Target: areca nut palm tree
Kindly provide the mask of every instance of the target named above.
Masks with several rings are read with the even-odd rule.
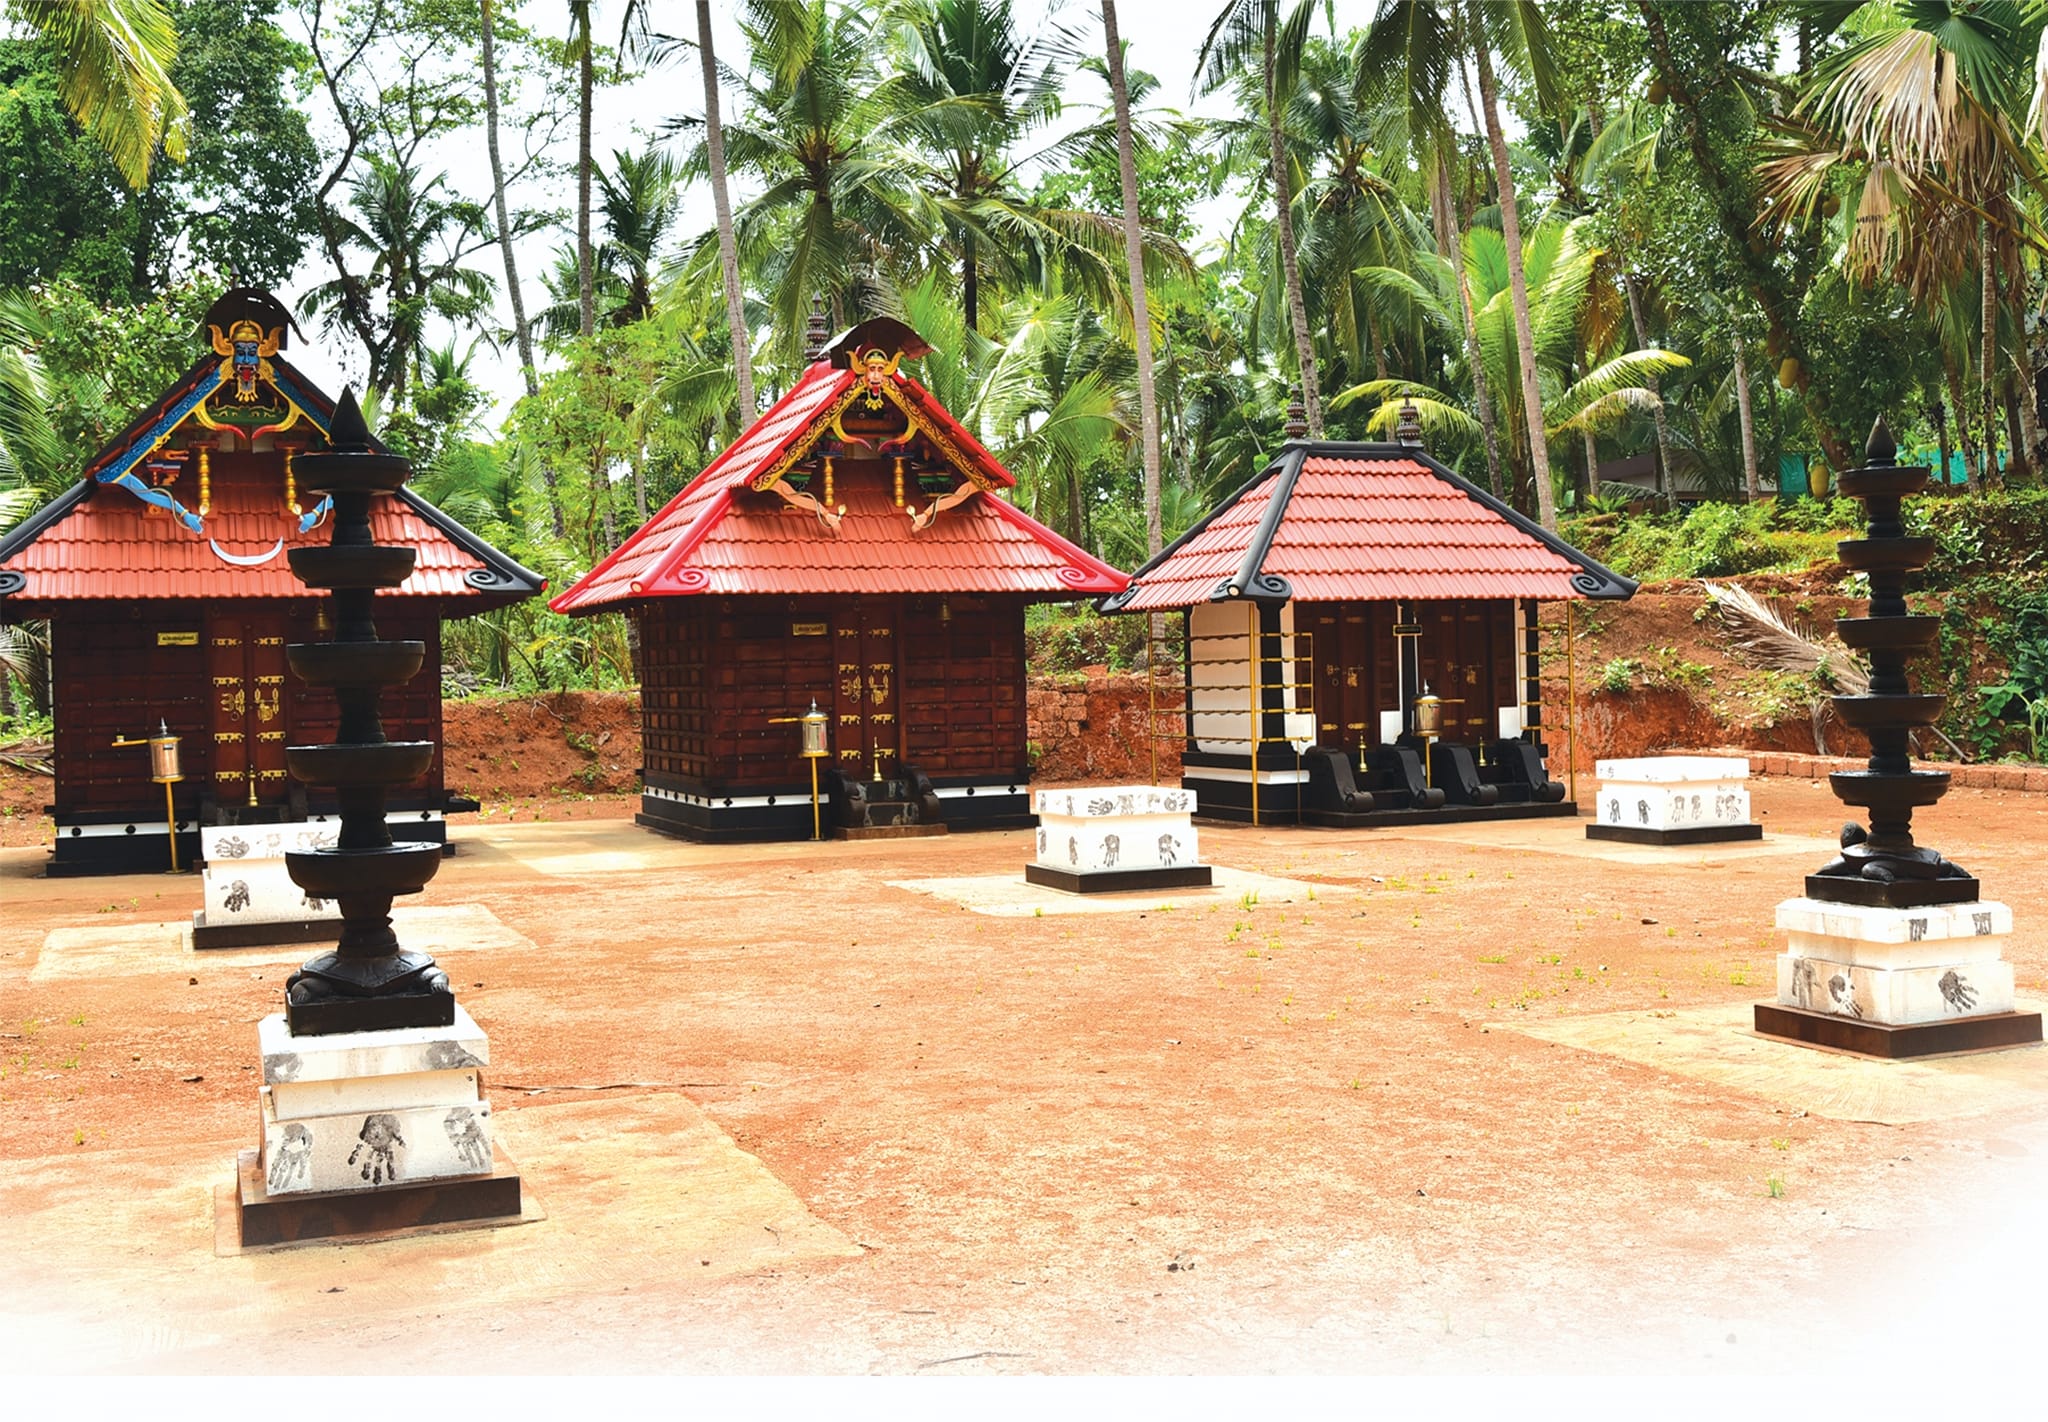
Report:
[[[1128,86],[1114,0],[1101,0],[1101,12],[1117,133],[1123,224],[1131,293],[1140,408],[1140,431],[1144,478],[1143,490],[1147,557],[1155,556],[1162,550],[1160,425],[1154,373],[1151,323],[1143,263],[1143,231],[1138,196]]]
[[[753,382],[751,338],[746,322],[733,217],[727,180],[720,93],[712,30],[710,0],[695,0],[698,46],[705,98],[705,142],[708,176],[714,201],[721,279],[731,335],[741,423],[750,424],[757,411]]]

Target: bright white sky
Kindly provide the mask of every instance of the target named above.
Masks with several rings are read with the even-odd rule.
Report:
[[[1118,11],[1130,67],[1152,73],[1162,82],[1155,104],[1213,116],[1229,111],[1223,95],[1192,102],[1188,96],[1200,44],[1223,0],[1119,0]],[[621,86],[599,89],[594,108],[593,152],[606,161],[613,150],[640,148],[665,120],[676,114],[701,115],[703,89],[693,55]],[[303,321],[308,339],[290,352],[295,363],[331,394],[364,376],[366,359],[337,333],[326,333]],[[517,252],[529,314],[545,303],[539,276],[550,265],[554,248],[573,241],[573,191],[524,195],[528,205],[569,208],[570,226],[527,238]],[[445,166],[454,189],[479,201],[489,200],[489,162],[480,136],[473,132],[431,157],[428,172]],[[1018,0],[1017,9],[1028,25],[1050,16],[1081,32],[1087,53],[1101,52],[1100,16],[1094,0]],[[521,393],[516,354],[508,337],[504,351],[478,346],[472,374],[497,400],[494,425]],[[693,235],[711,228],[715,219],[709,188],[698,183],[685,192],[677,232]],[[737,67],[745,56],[729,4],[714,0],[714,42],[722,61]],[[655,28],[667,33],[695,36],[695,15],[692,0],[654,0]],[[1080,75],[1070,101],[1076,123],[1090,119],[1107,100],[1107,87],[1091,75]],[[1241,203],[1225,197],[1197,214],[1203,239],[1220,240]],[[315,248],[295,275],[287,298],[294,306],[300,293],[332,276],[323,256]],[[616,39],[621,0],[597,0],[595,26],[599,37]],[[566,7],[551,0],[528,0],[523,16],[529,25],[545,25],[557,10],[566,29]],[[1337,0],[1338,22],[1341,30],[1370,18],[1368,0]],[[471,262],[502,281],[502,266],[492,247]],[[498,325],[510,330],[510,305],[500,291]],[[324,100],[314,97],[315,126],[326,132]],[[751,195],[744,187],[734,186],[735,206]],[[729,89],[723,102],[729,116],[737,101]],[[562,135],[573,159],[574,127]]]

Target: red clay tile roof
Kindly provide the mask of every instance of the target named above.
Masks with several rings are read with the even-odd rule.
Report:
[[[204,536],[192,534],[165,512],[144,504],[121,488],[86,481],[26,543],[0,560],[0,574],[19,573],[24,582],[4,603],[9,612],[26,603],[85,599],[312,597],[290,572],[285,549],[326,544],[331,532],[325,523],[301,535],[297,517],[284,511],[280,490],[253,480],[217,476]],[[434,596],[475,602],[465,613],[494,605],[514,589],[496,582],[500,566],[517,568],[501,557],[496,564],[465,547],[441,526],[446,517],[409,495],[373,500],[370,523],[378,543],[416,547],[419,556],[413,575],[392,593],[399,596]],[[278,550],[259,564],[242,567],[223,557],[258,557]]]
[[[689,485],[605,560],[549,604],[560,613],[588,613],[641,598],[695,594],[1000,593],[1063,597],[1122,591],[1124,576],[992,493],[982,493],[943,513],[924,532],[912,533],[908,515],[872,480],[848,473],[836,498],[848,511],[835,533],[810,516],[750,487],[780,460],[818,437],[860,376],[821,360]],[[1015,478],[916,381],[897,372],[886,377],[905,401],[948,438],[983,481],[1007,489]]]
[[[1291,445],[1275,463],[1133,576],[1129,592],[1103,601],[1104,611],[1133,612],[1181,608],[1236,596],[1313,602],[1509,598],[1567,599],[1629,596],[1635,586],[1475,488],[1419,451],[1398,445]]]

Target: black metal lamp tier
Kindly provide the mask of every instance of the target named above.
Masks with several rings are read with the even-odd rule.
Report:
[[[427,953],[401,948],[390,922],[393,896],[419,892],[441,866],[442,846],[434,843],[393,843],[384,815],[388,789],[418,779],[433,763],[433,741],[388,742],[378,711],[383,687],[407,682],[422,666],[423,642],[378,640],[372,614],[375,591],[404,583],[414,567],[415,549],[375,545],[368,517],[371,499],[400,489],[412,472],[405,459],[375,451],[352,390],[345,390],[336,407],[326,452],[303,455],[295,463],[300,489],[333,497],[331,544],[290,551],[292,573],[310,588],[330,590],[335,614],[332,642],[288,645],[290,667],[308,685],[332,687],[341,712],[334,745],[287,747],[288,769],[304,783],[335,788],[342,813],[335,847],[286,855],[288,875],[311,896],[336,900],[343,917],[338,946],[308,961],[287,982],[287,1018],[293,1033],[303,1035],[450,1025],[455,1002],[446,977]]]
[[[1906,674],[1907,659],[1932,647],[1938,634],[1938,618],[1909,615],[1904,596],[1905,579],[1933,556],[1933,539],[1907,536],[1901,518],[1902,499],[1927,485],[1928,469],[1895,465],[1896,443],[1880,417],[1867,440],[1865,465],[1840,475],[1841,492],[1865,503],[1867,537],[1837,544],[1841,565],[1867,574],[1871,593],[1865,617],[1837,619],[1842,642],[1869,655],[1871,688],[1867,694],[1832,698],[1837,714],[1867,737],[1872,753],[1866,769],[1831,773],[1829,782],[1838,799],[1869,812],[1869,829],[1853,823],[1843,827],[1841,856],[1806,879],[1810,898],[1860,905],[1908,908],[1972,901],[1979,897],[1978,881],[1933,850],[1915,844],[1910,828],[1913,809],[1936,803],[1950,787],[1948,773],[1911,768],[1911,730],[1935,724],[1946,698],[1912,693]]]

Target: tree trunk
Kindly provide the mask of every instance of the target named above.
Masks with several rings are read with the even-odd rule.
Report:
[[[1746,490],[1749,499],[1755,502],[1761,495],[1761,490],[1746,353],[1746,341],[1738,328],[1732,331],[1734,365]]]
[[[1130,279],[1139,389],[1144,488],[1143,492],[1148,556],[1157,555],[1163,548],[1160,434],[1148,299],[1143,269],[1142,234],[1127,83],[1114,0],[1102,0],[1101,10],[1105,32],[1106,54],[1116,118],[1125,246]],[[1313,380],[1313,361],[1311,356],[1309,378]],[[1284,177],[1276,177],[1276,182],[1284,187]]]
[[[494,19],[496,0],[481,0],[481,57],[486,109],[486,137],[493,182],[493,200],[507,287],[513,314],[515,338],[527,395],[537,394],[537,369],[534,357],[530,325],[527,321],[515,255],[500,143],[500,107],[496,73]],[[553,509],[556,535],[562,532],[559,508]],[[551,504],[556,502],[552,486],[549,491]]]
[[[1980,237],[1982,350],[1980,372],[1985,441],[1982,450],[1982,463],[1976,491],[1981,494],[1988,491],[1997,474],[1998,433],[1996,408],[1997,342],[1997,283],[1991,227],[1988,221],[1980,223]]]
[[[592,19],[587,4],[582,13],[582,32],[579,64],[577,253],[579,304],[579,334],[587,339],[595,332],[593,249],[591,241],[592,133],[592,112],[594,81],[594,36],[592,32]]]
[[[1436,198],[1439,246],[1454,272],[1468,365],[1473,381],[1475,403],[1481,426],[1491,491],[1496,498],[1504,498],[1503,467],[1498,428],[1476,332],[1476,325],[1462,245],[1463,215],[1451,192],[1448,160],[1440,151],[1437,156],[1437,178],[1433,194]]]
[[[2019,417],[2020,443],[2027,469],[2031,471],[2040,469],[2042,433],[2039,418],[2036,372],[2031,354],[2030,343],[2025,330],[2023,284],[2015,312],[2016,338],[2013,350]]]
[[[1276,237],[1281,250],[1284,283],[1297,354],[1302,396],[1311,440],[1320,440],[1324,432],[1315,350],[1302,291],[1291,211],[1290,176],[1285,154],[1280,99],[1275,87],[1275,16],[1266,29],[1264,43],[1266,99],[1272,193],[1276,211]]]
[[[978,332],[978,317],[979,295],[978,268],[974,248],[974,239],[971,232],[962,232],[961,272],[963,311],[966,329],[970,332]]]
[[[735,363],[741,427],[750,426],[757,413],[751,365],[751,341],[746,323],[723,147],[721,105],[714,54],[709,0],[696,0],[700,58],[705,92],[706,138],[710,177],[717,224],[722,277]]]
[[[1556,530],[1555,494],[1551,484],[1549,460],[1537,372],[1517,204],[1505,138],[1501,123],[1494,75],[1486,38],[1473,26],[1472,35],[1481,102],[1496,174],[1510,282],[1510,292],[1516,331],[1522,392],[1539,521],[1546,530]]]
[[[1943,362],[1951,402],[1957,411],[1956,430],[1963,448],[1963,486],[1965,494],[1970,492],[1974,486],[1977,451],[1973,424],[1969,413],[1970,407],[1965,397],[1961,373],[1953,356],[1944,349]],[[1944,492],[1952,491],[1953,486],[1945,482]]]
[[[1928,413],[1937,435],[1938,455],[1940,462],[1939,485],[1944,493],[1948,489],[1952,460],[1952,444],[1945,403],[1938,394],[1930,404]]]
[[[2005,420],[2008,455],[2006,475],[2012,481],[2024,480],[2030,471],[2025,452],[2019,402],[2008,383],[2002,402]]]
[[[1588,500],[1598,499],[1602,493],[1598,473],[1598,459],[1597,440],[1590,428],[1582,430],[1586,472],[1586,484]]]
[[[1660,383],[1655,375],[1645,376],[1646,387],[1658,402],[1652,411],[1658,450],[1658,492],[1662,507],[1668,509],[1673,506],[1675,496],[1666,413],[1662,404]],[[1640,299],[1640,283],[1635,273],[1628,272],[1622,277],[1638,349],[1647,350],[1651,348]]]

